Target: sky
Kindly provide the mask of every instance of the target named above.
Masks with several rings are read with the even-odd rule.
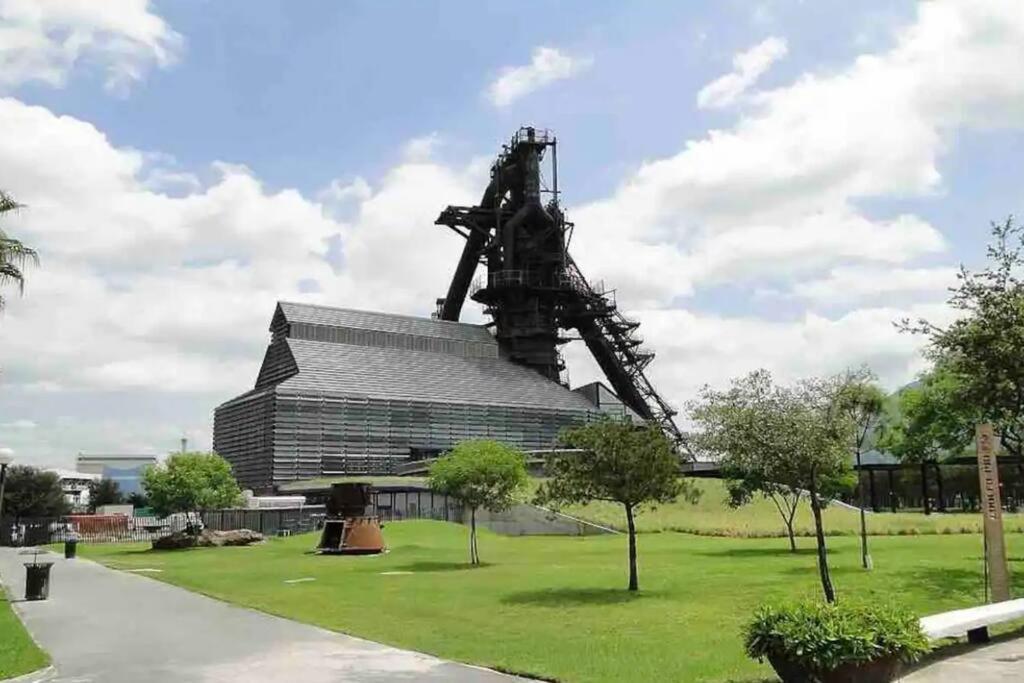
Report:
[[[185,436],[195,448],[210,448],[213,408],[252,387],[269,337],[267,327],[278,299],[428,316],[447,286],[461,248],[459,237],[432,222],[443,206],[478,200],[493,156],[521,124],[553,129],[559,138],[559,186],[575,230],[571,250],[587,276],[615,289],[619,307],[642,322],[641,334],[657,356],[649,371],[658,389],[679,408],[701,389],[765,366],[784,381],[868,365],[891,390],[925,370],[921,339],[898,333],[892,322],[908,316],[948,320],[945,302],[959,264],[980,265],[990,223],[1023,209],[1018,166],[1024,147],[1024,19],[1018,0],[936,0],[921,2],[802,0],[649,3],[573,0],[557,3],[195,0],[187,3],[137,0],[0,0],[0,186],[25,205],[2,229],[39,250],[41,265],[28,271],[24,296],[6,289],[7,307],[0,315],[0,445],[31,465],[69,466],[78,452],[166,454]],[[599,371],[577,342],[565,348],[573,386],[598,378]],[[463,318],[483,320],[475,304]]]

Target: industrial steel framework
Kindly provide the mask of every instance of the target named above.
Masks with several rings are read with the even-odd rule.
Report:
[[[573,228],[560,207],[557,168],[557,139],[548,131],[524,126],[513,136],[491,167],[490,181],[478,206],[447,206],[434,223],[447,226],[465,238],[465,244],[446,297],[438,300],[438,318],[457,322],[467,295],[485,306],[485,312],[493,318],[497,341],[508,358],[558,382],[564,366],[558,347],[571,339],[561,332],[575,330],[593,355],[619,398],[642,418],[656,422],[681,448],[684,438],[673,419],[676,413],[658,393],[644,372],[655,356],[642,348],[643,340],[636,334],[639,323],[624,316],[617,308],[613,293],[591,286],[568,252]],[[541,169],[546,153],[550,164],[550,187],[545,183]],[[474,285],[473,276],[479,263],[486,264],[487,275]]]

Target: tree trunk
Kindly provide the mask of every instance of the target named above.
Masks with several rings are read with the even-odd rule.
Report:
[[[860,518],[860,523],[862,554],[862,568],[868,569],[870,564],[866,523],[866,516],[864,494],[862,482],[862,472],[861,453],[859,449],[857,451],[857,460],[858,482],[860,484],[860,508],[859,512]],[[875,508],[874,473],[872,469],[869,474],[871,486],[871,497],[872,507]]]
[[[810,502],[815,524],[819,572],[822,586],[826,600],[830,603],[835,603],[835,593],[830,577],[827,556],[827,551],[821,513],[821,507],[816,490],[816,486],[812,479],[810,490]]]
[[[793,504],[791,506],[785,495],[775,493],[767,494],[769,499],[776,505],[784,524],[790,544],[790,549],[794,554],[797,550],[795,540],[794,521],[800,498],[799,491],[794,498]]]
[[[471,509],[471,526],[470,541],[470,557],[472,565],[477,565],[479,562],[477,550],[476,525],[475,517],[476,509],[475,507]]]
[[[800,499],[799,490],[794,499],[792,507],[790,508],[788,517],[784,517],[788,534],[791,552],[796,554],[797,550],[795,539],[794,522]]]
[[[638,577],[636,555],[636,535],[633,508],[630,504],[624,505],[627,517],[628,533],[628,542],[629,580],[628,591],[638,591]]]
[[[796,553],[797,551],[795,540],[794,524],[793,523],[792,518],[786,521],[787,532],[790,546],[791,553]]]
[[[931,508],[928,493],[928,486],[927,463],[923,461],[920,466],[921,474],[921,482],[923,505],[924,515],[931,515]]]
[[[937,494],[937,499],[936,503],[937,509],[941,512],[946,512],[946,505],[944,497],[944,483],[940,464],[937,461],[934,466],[936,476]]]

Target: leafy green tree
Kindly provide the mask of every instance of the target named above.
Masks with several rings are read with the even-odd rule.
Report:
[[[108,478],[104,478],[99,480],[91,482],[89,486],[89,511],[94,513],[99,506],[107,505],[120,504],[124,502],[124,497],[121,492],[117,482]]]
[[[8,467],[3,503],[3,516],[24,517],[57,517],[69,513],[70,506],[66,500],[57,475],[51,472],[45,472],[31,466],[16,465]]]
[[[974,438],[975,425],[984,419],[973,407],[963,401],[959,378],[941,364],[922,376],[916,383],[899,391],[889,404],[881,422],[877,442],[878,448],[890,453],[904,463],[937,464],[969,453],[969,448]],[[935,471],[940,487],[944,476],[943,468],[937,466]],[[932,513],[927,497],[924,502],[925,515]],[[939,500],[940,509],[944,509],[944,502]]]
[[[993,241],[987,248],[987,266],[975,272],[962,266],[948,303],[957,315],[954,321],[942,327],[923,318],[913,322],[904,319],[900,324],[902,330],[928,336],[927,357],[934,361],[938,376],[923,396],[908,396],[908,402],[925,401],[926,405],[916,406],[921,416],[932,410],[938,418],[930,428],[921,423],[906,433],[908,447],[920,454],[937,445],[958,446],[977,422],[992,422],[998,431],[1003,448],[1014,457],[1024,455],[1024,279],[1024,229],[1010,217],[1002,224],[992,224]]]
[[[878,386],[872,373],[865,368],[841,378],[837,393],[837,405],[840,410],[844,411],[853,424],[853,439],[852,446],[858,471],[859,506],[862,558],[863,569],[869,569],[872,565],[868,547],[865,491],[859,480],[862,466],[862,455],[868,444],[869,439],[874,433],[885,408],[886,394]]]
[[[556,507],[568,504],[583,504],[597,500],[621,504],[625,512],[628,530],[628,545],[629,591],[638,591],[637,553],[635,515],[642,506],[671,502],[684,494],[694,500],[697,494],[681,477],[679,457],[670,441],[656,425],[638,426],[627,420],[607,419],[564,430],[561,436],[562,443],[575,452],[560,453],[548,459],[546,474],[548,478],[538,489],[536,501]]]
[[[206,509],[228,508],[241,502],[241,491],[232,473],[230,464],[216,453],[189,452],[172,454],[163,463],[148,467],[143,476],[143,487],[155,512],[163,517],[178,512],[190,513]]]
[[[0,227],[0,287],[12,283],[16,283],[21,291],[24,285],[24,278],[23,269],[27,263],[38,264],[38,256],[36,252],[19,241],[9,236]],[[0,190],[0,218],[16,210],[21,206],[8,194]],[[4,308],[5,301],[2,295],[0,295],[0,310]]]
[[[847,412],[840,408],[838,395],[845,383],[842,378],[814,378],[789,386],[777,385],[767,370],[759,370],[732,382],[730,389],[721,393],[705,387],[699,400],[692,405],[691,414],[699,430],[693,440],[697,447],[718,457],[726,470],[750,491],[770,491],[777,486],[806,491],[814,519],[820,580],[827,601],[835,602],[835,594],[830,575],[822,514],[822,509],[829,499],[853,487],[849,447],[854,438],[854,425]]]
[[[129,504],[130,504],[135,508],[146,508],[150,507],[149,500],[145,493],[137,491],[128,495],[125,500]]]
[[[524,454],[509,446],[492,440],[469,440],[458,443],[450,452],[443,455],[432,464],[429,471],[429,484],[432,489],[456,499],[470,509],[470,560],[472,565],[479,565],[480,561],[477,541],[476,516],[477,510],[481,508],[494,512],[506,510],[514,504],[517,493],[527,484],[527,478]]]
[[[798,484],[802,479],[784,450],[759,447],[760,429],[770,433],[783,427],[766,423],[760,425],[752,421],[773,414],[766,407],[774,390],[770,375],[765,371],[759,371],[734,382],[727,391],[716,391],[705,385],[699,399],[690,403],[689,410],[700,431],[690,437],[694,448],[717,459],[729,496],[729,506],[737,507],[750,503],[757,494],[771,501],[779,513],[788,537],[791,552],[796,552],[794,520],[805,491]]]
[[[883,417],[880,425],[877,446],[902,461],[912,463],[937,462],[963,454],[973,441],[975,420],[979,417],[965,409],[959,398],[960,390],[958,377],[941,365],[920,377],[918,382],[899,391]]]

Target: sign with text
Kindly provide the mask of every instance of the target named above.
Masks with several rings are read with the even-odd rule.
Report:
[[[993,424],[985,423],[976,426],[977,451],[982,510],[986,543],[986,558],[989,568],[992,602],[1010,600],[1009,577],[1002,520],[1002,513],[995,437]]]

